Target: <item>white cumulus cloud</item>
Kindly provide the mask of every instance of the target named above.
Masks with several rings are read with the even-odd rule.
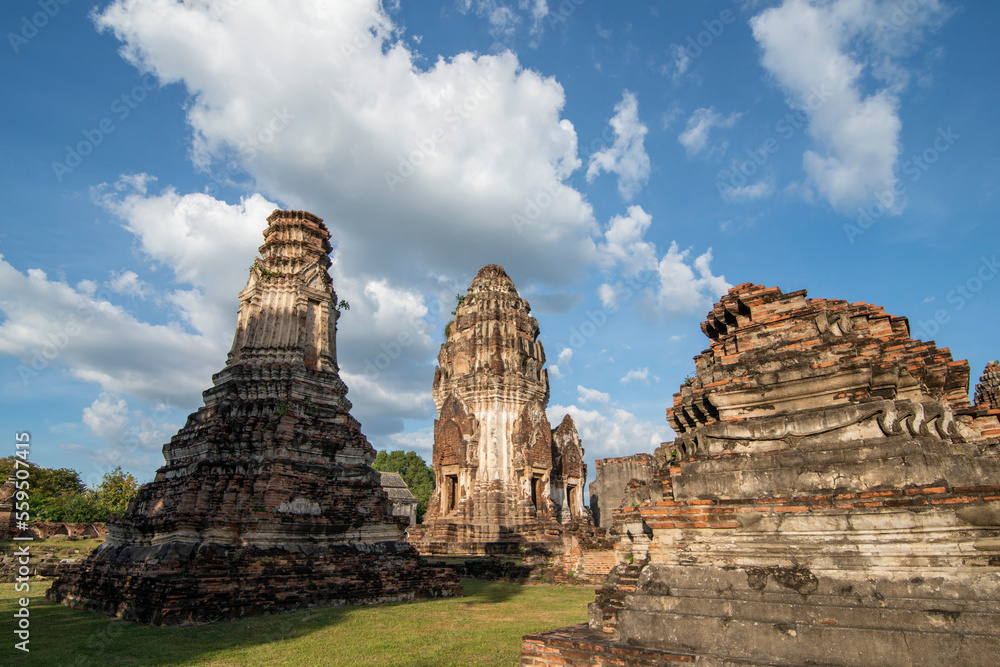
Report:
[[[624,200],[629,201],[638,193],[648,180],[650,172],[650,159],[644,148],[644,139],[648,129],[638,118],[638,103],[634,94],[625,91],[621,102],[615,106],[615,114],[609,122],[614,132],[615,140],[611,146],[590,155],[586,179],[591,183],[602,171],[618,175],[618,190]]]
[[[135,272],[127,270],[120,272],[112,272],[107,283],[107,284],[114,292],[128,296],[132,296],[144,299],[151,293],[152,287],[147,283],[141,280]]]
[[[604,282],[598,289],[598,295],[606,308],[619,307],[626,299],[638,294],[645,295],[647,303],[655,313],[666,316],[691,313],[710,305],[730,287],[723,276],[713,275],[710,265],[712,257],[711,249],[693,258],[690,249],[681,250],[675,242],[671,242],[666,254],[659,257],[654,243],[645,240],[645,236],[652,223],[652,217],[639,206],[629,206],[627,215],[613,217],[605,232],[605,241],[597,246],[604,268],[620,270],[625,279],[613,285]]]
[[[633,381],[639,381],[646,385],[650,385],[650,377],[655,381],[659,381],[659,378],[651,373],[648,367],[644,367],[631,370],[619,380],[623,385]]]
[[[578,399],[576,399],[582,403],[595,403],[608,404],[611,399],[610,394],[578,385],[577,387]]]
[[[117,442],[121,440],[129,423],[127,402],[123,398],[113,396],[106,392],[102,392],[92,405],[84,409],[82,419],[83,423],[88,426],[95,435],[102,439],[112,442]]]
[[[422,281],[430,271],[472,274],[482,265],[499,261],[523,282],[569,283],[592,261],[595,220],[583,195],[563,182],[581,165],[574,126],[561,115],[566,99],[560,83],[524,67],[509,50],[496,55],[458,54],[421,69],[378,0],[331,4],[322,0],[244,0],[236,10],[219,13],[206,3],[178,3],[171,0],[115,0],[96,19],[124,43],[123,54],[139,68],[153,72],[162,83],[181,82],[191,95],[186,115],[196,140],[191,148],[207,168],[239,167],[268,198],[324,217],[343,253],[344,270],[351,275],[389,277],[396,283]],[[561,262],[553,262],[548,248],[561,247]],[[512,216],[529,217],[529,225],[515,227]],[[546,203],[535,215],[527,214],[541,197]]]
[[[706,152],[710,155],[725,153],[729,143],[725,140],[710,143],[711,132],[714,128],[731,129],[739,119],[740,114],[735,112],[725,117],[713,107],[696,109],[688,120],[684,131],[678,136],[678,140],[685,149],[690,158]]]
[[[551,417],[557,415],[560,421],[563,414],[569,414],[573,419],[579,433],[588,458],[597,458],[621,456],[637,453],[652,453],[659,445],[669,431],[666,427],[658,428],[648,421],[641,420],[631,412],[609,404],[590,410],[573,405],[566,406],[558,405],[550,406],[547,411],[553,424],[559,422]]]
[[[937,0],[913,2],[913,12],[902,11],[899,3],[882,0],[784,0],[780,6],[772,7],[750,20],[754,36],[762,48],[762,63],[786,94],[790,105],[809,114],[808,131],[816,145],[803,155],[803,167],[809,182],[837,211],[848,212],[881,194],[891,192],[897,181],[895,170],[900,150],[900,93],[907,84],[910,75],[897,59],[915,49],[925,30],[943,19],[945,9]],[[898,202],[895,213],[902,209]]]
[[[741,186],[735,186],[723,185],[720,191],[724,200],[733,203],[744,202],[767,198],[773,194],[775,189],[773,181],[769,180],[762,180],[752,184]]]

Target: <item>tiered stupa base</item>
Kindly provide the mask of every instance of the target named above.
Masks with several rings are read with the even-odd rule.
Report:
[[[213,377],[213,387],[204,392],[205,403],[164,448],[165,461],[153,482],[142,487],[124,517],[110,520],[108,539],[78,568],[57,579],[47,595],[54,601],[144,623],[175,624],[212,621],[328,605],[361,604],[461,595],[461,587],[452,569],[425,567],[416,551],[403,540],[406,520],[392,515],[392,503],[370,466],[375,454],[353,417],[336,364],[337,299],[329,277],[329,233],[319,218],[303,211],[275,211],[241,297],[236,336],[224,369]]]
[[[407,601],[419,598],[448,597],[463,593],[451,569],[426,567],[412,549],[395,540],[355,546],[301,547],[294,553],[280,548],[238,548],[209,544],[193,545],[173,542],[159,547],[115,547],[105,552],[102,558],[59,589],[55,601],[141,623],[167,625],[207,622],[335,605],[353,605]]]
[[[515,503],[511,501],[510,494],[497,489],[473,494],[471,503],[462,501],[455,512],[410,528],[409,540],[423,555],[520,555],[527,552],[549,555],[561,551],[563,526],[552,519],[541,515],[525,501]]]
[[[148,507],[164,500],[183,508],[164,522],[148,516],[116,520],[110,524],[110,538],[80,568],[61,577],[52,588],[48,597],[55,601],[141,623],[170,625],[206,622],[334,605],[383,603],[459,595],[463,592],[452,569],[427,567],[413,548],[400,540],[398,522],[384,515],[386,503],[362,466],[331,467],[299,460],[271,458],[263,462],[245,459],[199,463],[197,471],[185,476],[177,469],[161,469],[157,481],[143,488],[138,507]],[[200,508],[206,505],[220,507],[220,511],[205,518]],[[377,519],[368,524],[357,520],[360,513]],[[321,498],[323,502],[310,502],[306,498]]]

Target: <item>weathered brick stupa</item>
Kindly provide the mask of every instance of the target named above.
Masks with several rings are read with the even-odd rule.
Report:
[[[446,342],[441,346],[432,391],[439,416],[434,425],[433,465],[437,484],[422,525],[411,528],[411,540],[423,554],[487,554],[516,552],[520,548],[559,549],[563,527],[592,526],[583,498],[587,473],[581,443],[572,419],[567,415],[554,431],[545,414],[550,391],[538,324],[503,268],[492,264],[480,270],[456,308],[455,320],[446,329]]]
[[[998,412],[972,408],[968,398],[969,367],[932,343],[910,339],[908,321],[865,303],[806,298],[805,291],[789,293],[746,283],[728,291],[702,325],[711,347],[695,358],[696,374],[675,396],[667,418],[679,436],[655,452],[661,468],[654,477],[659,497],[616,511],[616,527],[627,555],[590,607],[590,624],[524,638],[524,665],[656,664],[680,661],[709,665],[995,665],[1000,651],[1000,476]]]
[[[320,218],[303,211],[276,211],[269,216],[264,243],[240,298],[237,329],[225,368],[213,377],[213,387],[204,392],[204,404],[164,448],[165,465],[159,469],[153,482],[142,487],[124,517],[110,521],[108,538],[77,571],[54,582],[49,599],[143,623],[176,624],[262,614],[322,605],[361,604],[461,594],[452,570],[425,568],[415,550],[403,541],[406,520],[390,515],[390,502],[370,464],[375,453],[352,416],[336,360],[337,299],[329,275],[330,235]]]
[[[991,361],[987,365],[975,389],[975,406],[995,409],[1000,408],[1000,364],[996,361]]]

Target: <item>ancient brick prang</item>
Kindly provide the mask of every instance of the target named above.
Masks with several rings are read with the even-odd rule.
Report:
[[[370,466],[375,454],[352,416],[336,361],[337,298],[328,275],[329,233],[318,217],[302,211],[275,211],[269,218],[264,243],[241,294],[236,334],[225,368],[213,377],[213,387],[204,392],[204,404],[164,448],[165,465],[159,469],[153,482],[142,487],[124,517],[110,520],[107,541],[73,574],[58,579],[48,594],[54,600],[145,623],[174,624],[271,613],[317,605],[369,603],[461,594],[454,572],[424,567],[414,549],[402,541],[406,520],[391,515],[390,501]]]
[[[1000,364],[996,361],[991,361],[987,365],[975,389],[975,406],[990,409],[1000,409]]]
[[[716,422],[733,422],[814,408],[857,406],[880,401],[909,402],[931,401],[954,409],[968,406],[969,367],[966,361],[953,361],[948,349],[938,349],[934,343],[910,339],[907,318],[890,316],[880,307],[837,300],[807,299],[805,290],[784,294],[778,289],[746,284],[731,289],[710,312],[702,327],[712,346],[695,358],[696,372],[674,397],[674,405],[667,413],[668,422],[679,435]]]
[[[411,540],[424,553],[480,554],[507,553],[531,546],[552,550],[560,545],[561,526],[577,523],[591,526],[589,513],[582,501],[586,475],[582,446],[571,418],[567,415],[557,429],[552,430],[545,414],[549,393],[544,350],[538,339],[539,328],[527,301],[520,298],[510,278],[500,265],[483,266],[456,307],[455,320],[446,327],[446,340],[440,351],[432,391],[439,415],[434,427],[433,468],[438,482],[423,524],[410,530]]]
[[[707,664],[864,665],[994,664],[1000,643],[1000,466],[996,411],[970,405],[968,398],[968,365],[932,343],[910,339],[907,321],[868,304],[806,298],[805,292],[787,293],[746,283],[723,296],[702,326],[711,347],[695,358],[696,373],[682,385],[667,416],[680,436],[657,449],[656,495],[614,513],[621,561],[590,608],[590,626],[526,639],[524,657],[533,664],[588,665],[621,660],[652,665],[676,661]]]

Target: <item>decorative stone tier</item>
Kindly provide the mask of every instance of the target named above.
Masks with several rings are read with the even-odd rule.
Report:
[[[424,554],[500,554],[535,548],[550,552],[560,549],[562,525],[592,526],[589,513],[582,500],[587,477],[582,448],[573,420],[567,415],[554,431],[545,414],[549,393],[544,351],[538,339],[539,328],[527,301],[521,298],[501,266],[489,265],[480,270],[456,308],[455,319],[446,329],[446,342],[441,346],[432,391],[439,415],[434,428],[433,466],[437,484],[422,525],[411,528],[410,540]]]
[[[264,242],[241,296],[237,330],[225,369],[213,376],[213,387],[204,392],[204,404],[164,448],[165,461],[153,482],[142,487],[124,517],[110,520],[108,539],[76,572],[58,579],[49,592],[50,599],[144,623],[165,624],[201,622],[329,604],[359,604],[462,594],[453,571],[425,567],[414,549],[403,542],[406,520],[392,515],[390,501],[370,466],[375,454],[352,416],[336,361],[336,296],[329,277],[329,233],[318,217],[302,211],[275,211],[269,218]]]
[[[674,396],[674,406],[666,412],[669,424],[681,435],[717,421],[732,422],[811,409],[858,404],[875,400],[933,400],[954,409],[968,406],[969,367],[967,361],[952,361],[949,349],[938,349],[934,343],[910,339],[907,318],[887,315],[881,307],[839,300],[807,299],[805,290],[784,294],[778,289],[746,284],[732,288],[715,306],[701,326],[712,346],[695,358],[696,374]]]
[[[968,403],[968,366],[931,344],[909,339],[907,322],[868,305],[806,298],[804,291],[785,295],[775,288],[741,284],[720,300],[703,326],[712,346],[696,358],[697,375],[680,388],[668,416],[680,436],[655,452],[659,468],[648,485],[648,499],[614,513],[620,561],[591,605],[589,629],[569,629],[525,639],[524,664],[651,664],[664,663],[800,665],[990,665],[1000,648],[1000,439],[985,426],[994,416]]]

